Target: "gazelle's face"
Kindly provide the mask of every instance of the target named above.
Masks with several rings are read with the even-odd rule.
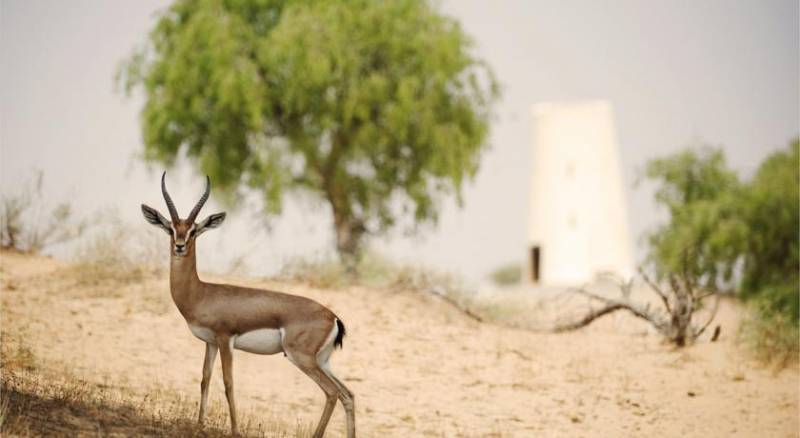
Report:
[[[166,189],[164,179],[165,173],[162,177],[162,191],[172,220],[168,220],[156,210],[146,205],[141,205],[142,212],[147,222],[162,229],[171,237],[171,255],[178,257],[183,257],[194,253],[194,246],[197,236],[208,230],[218,227],[224,221],[226,213],[218,213],[210,215],[199,223],[195,223],[194,220],[207,199],[210,191],[210,181],[207,177],[206,191],[186,219],[180,219],[176,209]]]
[[[172,248],[172,255],[183,257],[192,249],[193,251],[196,234],[197,225],[186,220],[180,220],[177,224],[173,223],[171,228],[172,234],[171,238]]]

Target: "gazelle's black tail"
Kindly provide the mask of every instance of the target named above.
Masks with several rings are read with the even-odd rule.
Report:
[[[336,320],[337,328],[338,326],[338,331],[336,337],[334,341],[334,346],[337,347],[342,348],[343,344],[343,339],[346,333],[346,330],[344,325],[341,321],[341,320],[337,318]]]

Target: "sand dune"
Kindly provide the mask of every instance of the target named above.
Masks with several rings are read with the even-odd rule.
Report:
[[[201,276],[205,279],[265,287],[308,296],[328,305],[345,321],[348,331],[343,350],[334,354],[331,367],[356,394],[357,420],[360,436],[500,436],[504,437],[657,436],[708,437],[713,436],[798,437],[798,371],[796,366],[776,374],[753,363],[735,342],[737,304],[724,302],[720,315],[724,333],[718,343],[703,342],[677,351],[643,328],[640,322],[619,314],[579,332],[558,335],[527,332],[474,322],[435,298],[414,292],[393,292],[364,289],[324,290],[258,279]],[[119,280],[86,278],[80,271],[49,259],[5,253],[2,258],[2,330],[25,340],[42,367],[66,366],[77,377],[142,394],[166,390],[186,396],[187,403],[197,403],[204,346],[191,335],[170,299],[166,274]],[[290,422],[315,423],[325,400],[319,388],[280,355],[266,357],[237,352],[234,363],[238,407],[254,416],[283,416]],[[344,436],[344,412],[338,405],[326,436]],[[218,362],[212,384],[211,403],[225,407]]]

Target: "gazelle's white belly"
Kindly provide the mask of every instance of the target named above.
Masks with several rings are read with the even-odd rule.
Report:
[[[265,328],[251,331],[238,335],[233,336],[233,348],[252,353],[269,355],[278,353],[283,351],[282,344],[282,339],[283,335],[282,330]],[[193,335],[199,339],[212,344],[216,344],[216,338],[213,331],[205,327],[189,324],[189,328]]]
[[[240,350],[258,354],[275,354],[283,351],[282,344],[282,331],[278,329],[269,329],[268,328],[255,330],[238,335],[234,337],[233,347]]]

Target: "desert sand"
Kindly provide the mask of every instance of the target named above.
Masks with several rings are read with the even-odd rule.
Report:
[[[711,343],[706,338],[681,351],[664,344],[639,321],[619,313],[582,330],[564,334],[537,333],[473,321],[434,296],[412,291],[382,291],[356,287],[324,291],[301,284],[200,274],[202,279],[263,287],[311,297],[332,308],[348,326],[343,350],[333,353],[331,368],[356,395],[358,434],[365,437],[465,436],[472,437],[632,437],[636,436],[727,437],[798,437],[798,397],[800,381],[796,365],[778,372],[755,363],[736,341],[738,303],[724,302],[718,319],[723,328],[719,342]],[[192,336],[170,298],[166,272],[131,279],[93,279],[65,264],[47,258],[5,253],[2,257],[2,330],[23,340],[34,353],[39,368],[62,367],[80,378],[144,395],[152,391],[168,391],[182,396],[197,409],[204,345]],[[237,351],[234,361],[238,409],[251,417],[284,417],[289,423],[314,424],[325,401],[320,389],[281,355],[260,356]],[[225,409],[219,361],[213,373],[210,404]],[[326,436],[344,436],[344,412],[338,404]]]

